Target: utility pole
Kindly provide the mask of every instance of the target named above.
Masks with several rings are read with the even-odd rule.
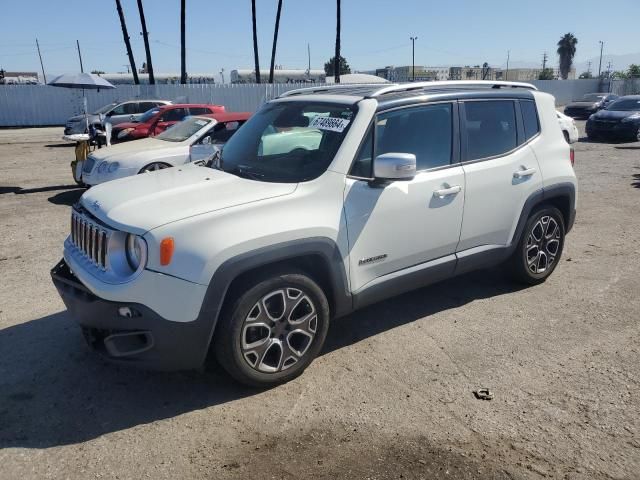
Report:
[[[39,45],[37,38],[36,39],[36,44],[39,57],[42,71],[43,75],[44,82],[45,84],[47,83],[46,76],[44,69],[43,63],[40,50]]]
[[[591,72],[591,66],[592,62],[590,61],[586,62],[588,63],[587,73],[590,74]]]
[[[610,78],[611,74],[612,67],[612,63],[610,60],[607,65],[607,77]]]
[[[221,76],[222,82],[223,85],[224,83],[224,68],[221,68],[220,72],[219,72]]]
[[[131,47],[130,40],[127,29],[125,21],[124,14],[122,9],[120,0],[116,0],[116,5],[118,13],[120,19],[121,27],[126,48],[131,68],[131,72],[133,75],[134,84],[138,85],[139,83],[138,73],[136,67]],[[128,73],[129,71],[129,67],[127,67]]]
[[[543,71],[546,70],[546,67],[548,56],[547,52],[544,52],[543,56],[543,60],[542,67]]]
[[[186,12],[185,14],[186,6],[186,0],[181,0],[181,63],[181,75],[180,84],[187,84],[186,59],[186,52],[185,39],[186,31],[185,20]]]
[[[510,50],[508,50],[507,55],[506,72],[505,80],[507,81],[509,80],[508,75],[509,77],[509,68],[510,54]]]
[[[336,7],[337,16],[336,23],[336,40],[335,45],[334,68],[334,80],[335,84],[340,83],[341,53],[340,55],[341,41],[341,1],[337,0]]]
[[[77,42],[77,49],[79,57],[81,73],[84,73],[82,60],[80,48],[78,39]]]
[[[417,36],[413,37],[412,35],[410,39],[412,42],[412,82],[416,81],[415,80],[415,42],[418,38]]]
[[[308,70],[310,76],[310,45],[308,42],[307,46],[308,54]]]
[[[599,41],[601,47],[600,52],[599,68],[598,73],[598,78],[600,78],[601,74],[602,61],[603,51],[604,42],[603,41]]]
[[[149,85],[154,85],[155,81],[152,64],[148,36],[148,32],[146,26],[146,22],[143,9],[142,0],[137,0],[137,2],[141,23],[142,29],[143,31],[141,33],[143,37],[147,62],[146,63],[147,70],[149,77]]]

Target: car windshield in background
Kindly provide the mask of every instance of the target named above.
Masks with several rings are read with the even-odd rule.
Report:
[[[291,102],[281,102],[266,105],[247,121],[225,145],[220,161],[220,169],[242,177],[269,182],[296,183],[313,179],[325,172],[341,144],[355,114],[355,110],[349,106],[325,103]]]
[[[143,123],[149,120],[160,111],[158,108],[153,108],[144,113],[139,119],[135,120],[135,122],[139,122]]]
[[[175,142],[181,142],[186,140],[204,127],[211,123],[212,120],[208,120],[200,118],[189,118],[172,126],[154,138],[166,141]]]
[[[618,111],[640,111],[640,98],[635,98],[631,99],[621,99],[614,102],[609,105],[605,110]]]
[[[591,102],[597,102],[602,100],[605,96],[606,95],[592,94],[587,94],[582,97],[582,101]]]
[[[115,103],[112,103],[102,107],[93,113],[96,115],[103,114],[105,114],[117,105],[119,104]]]

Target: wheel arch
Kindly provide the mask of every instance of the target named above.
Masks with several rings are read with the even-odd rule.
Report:
[[[224,309],[245,284],[261,276],[281,272],[288,268],[303,272],[316,281],[326,294],[330,309],[333,318],[345,315],[353,309],[352,297],[349,290],[347,272],[337,244],[334,240],[322,237],[289,241],[264,247],[226,260],[214,273],[210,281],[199,317],[210,319],[209,346],[211,344],[219,319]]]

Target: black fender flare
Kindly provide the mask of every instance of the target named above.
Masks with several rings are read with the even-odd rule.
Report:
[[[326,237],[311,237],[303,239],[288,241],[267,246],[238,255],[227,260],[218,267],[210,280],[198,318],[202,323],[206,322],[209,335],[207,346],[207,351],[212,340],[223,305],[232,282],[240,276],[253,270],[266,267],[284,262],[309,257],[319,258],[328,273],[328,281],[332,290],[330,303],[332,308],[332,317],[336,318],[347,314],[353,310],[353,303],[349,288],[347,273],[340,251],[335,241]]]

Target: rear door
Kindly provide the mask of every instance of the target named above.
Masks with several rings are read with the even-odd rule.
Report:
[[[533,193],[542,188],[542,178],[536,156],[528,144],[541,140],[539,123],[534,102],[508,99],[462,101],[460,105],[463,165],[466,187],[464,216],[458,251],[479,247],[503,246],[510,244],[525,201]]]

